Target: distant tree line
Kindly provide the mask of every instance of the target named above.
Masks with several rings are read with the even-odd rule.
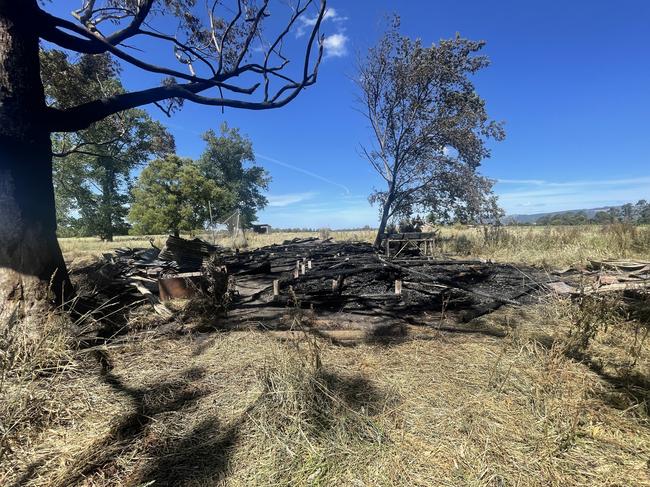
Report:
[[[613,207],[606,210],[596,212],[591,219],[585,211],[566,212],[550,215],[543,216],[536,221],[536,225],[560,225],[607,224],[619,223],[640,224],[650,224],[650,203],[645,200],[640,200],[635,204],[630,203],[617,207]]]

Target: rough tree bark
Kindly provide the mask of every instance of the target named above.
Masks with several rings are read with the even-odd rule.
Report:
[[[36,0],[0,0],[0,320],[17,311],[19,315],[36,318],[54,301],[60,302],[69,286],[66,268],[56,236],[56,222],[52,176],[52,156],[50,134],[47,128],[42,126],[45,103],[43,88],[40,77],[38,35],[32,24]]]

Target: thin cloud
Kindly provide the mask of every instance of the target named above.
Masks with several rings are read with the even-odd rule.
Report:
[[[508,213],[521,213],[536,208],[546,211],[554,211],[569,210],[611,206],[629,202],[634,202],[640,199],[647,199],[650,195],[650,177],[640,177],[638,178],[629,178],[593,180],[580,180],[557,182],[533,179],[525,180],[509,179],[497,181],[501,183],[519,186],[515,189],[496,188],[500,203]]]
[[[284,207],[311,199],[317,194],[313,192],[305,192],[303,193],[291,193],[285,194],[271,195],[267,196],[268,204],[269,207]]]
[[[529,179],[498,179],[497,182],[503,184],[526,185],[526,184],[537,185],[541,185],[546,183],[547,182],[543,180]]]
[[[311,171],[304,169],[282,161],[272,158],[256,152],[255,154],[257,158],[270,162],[295,171],[335,186],[343,190],[345,195],[349,195],[350,191],[348,187]]]
[[[616,179],[596,180],[581,180],[565,182],[551,183],[545,183],[550,186],[559,187],[573,187],[577,186],[581,187],[596,186],[616,186],[623,185],[646,184],[650,184],[650,177],[641,177],[637,178]]]
[[[556,182],[534,179],[498,179],[497,182],[504,184],[531,185],[553,187],[570,187],[579,186],[583,187],[590,186],[611,186],[633,184],[639,184],[650,183],[650,177],[639,177],[637,178],[611,179],[599,180],[580,180],[560,182]]]
[[[318,18],[317,14],[311,17],[303,15],[299,19],[300,23],[296,31],[296,37],[300,37],[306,34],[307,31],[316,24]],[[348,20],[348,17],[340,15],[334,8],[331,7],[326,9],[323,18],[322,23],[331,22],[339,24]]]

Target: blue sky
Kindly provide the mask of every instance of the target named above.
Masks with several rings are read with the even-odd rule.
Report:
[[[395,11],[402,17],[402,33],[429,43],[456,35],[487,41],[486,52],[493,64],[474,78],[478,91],[486,100],[491,118],[505,121],[507,140],[492,146],[492,157],[483,163],[482,173],[499,181],[495,189],[507,213],[532,213],[612,205],[650,197],[650,3],[646,0],[499,1],[477,0],[417,1],[377,0],[355,1],[329,0],[330,12],[323,27],[328,42],[318,82],[283,109],[264,112],[225,110],[189,104],[170,120],[153,107],[147,111],[167,125],[176,138],[178,153],[196,158],[204,148],[199,134],[226,121],[252,138],[258,162],[272,174],[268,208],[261,212],[259,220],[280,227],[323,227],[340,228],[376,224],[378,213],[366,202],[370,191],[381,183],[358,152],[361,144],[371,143],[370,132],[362,115],[355,111],[355,87],[352,81],[357,57],[380,37],[385,16]],[[124,83],[130,90],[150,86],[150,79],[134,69],[125,68]],[[64,0],[47,9],[62,15],[76,7],[80,1]],[[299,44],[305,37],[292,39]]]

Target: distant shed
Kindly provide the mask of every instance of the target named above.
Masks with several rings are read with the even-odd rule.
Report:
[[[252,224],[251,226],[254,233],[264,234],[268,234],[271,233],[271,225],[267,224]]]

